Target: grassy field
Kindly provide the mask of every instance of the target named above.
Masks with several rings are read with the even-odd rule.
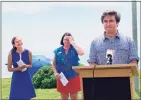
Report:
[[[37,97],[33,99],[59,99],[60,97],[60,95],[57,91],[56,93],[56,89],[36,89],[36,93]],[[2,99],[8,99],[9,95],[10,85],[11,79],[9,78],[6,78],[2,79]],[[79,98],[83,98],[81,96],[81,91],[79,94]],[[139,97],[136,93],[136,98],[139,99]]]
[[[48,99],[60,99],[60,95],[57,91],[56,93],[56,89],[36,89],[36,98],[32,99],[34,100],[35,99],[39,100],[40,99],[45,99],[43,100]],[[9,98],[9,94],[11,79],[9,78],[3,78],[2,81],[2,99],[8,99]],[[139,95],[136,94],[136,99],[140,100],[141,99]],[[79,94],[79,99],[83,98],[81,96],[81,91]]]
[[[52,89],[36,89],[36,98],[33,98],[33,100],[36,99],[36,100],[43,99],[43,100],[48,99],[60,99],[60,95],[56,90],[56,88]],[[9,98],[9,94],[11,79],[9,78],[3,78],[2,81],[2,99],[8,99]],[[79,94],[79,98],[81,98],[81,91]]]

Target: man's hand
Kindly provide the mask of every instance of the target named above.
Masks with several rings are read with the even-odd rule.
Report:
[[[133,60],[129,63],[132,64],[137,64],[137,61],[135,60]]]
[[[91,67],[95,67],[97,65],[93,63],[89,63],[90,68]]]

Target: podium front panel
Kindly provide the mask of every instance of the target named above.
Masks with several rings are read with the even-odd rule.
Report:
[[[83,80],[83,92],[84,100],[131,100],[130,82],[130,78],[128,77],[106,77],[108,78],[102,77],[104,78],[100,77],[102,78],[85,78],[81,79]]]

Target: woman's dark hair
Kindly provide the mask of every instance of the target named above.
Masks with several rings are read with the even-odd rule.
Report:
[[[67,32],[65,33],[64,34],[61,39],[60,44],[63,45],[64,45],[63,40],[65,36],[73,36],[70,34],[72,33]],[[74,37],[72,37],[72,38],[73,38]]]
[[[15,51],[18,49],[14,46],[16,37],[13,37],[11,42],[13,46],[14,47],[10,50],[12,51],[16,50]]]
[[[102,13],[104,14],[101,16],[101,21],[103,24],[104,17],[107,16],[115,16],[116,22],[119,23],[121,18],[120,12],[119,14],[117,11],[112,10],[108,10]]]

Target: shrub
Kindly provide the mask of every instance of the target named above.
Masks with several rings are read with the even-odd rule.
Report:
[[[45,67],[41,67],[33,77],[32,79],[34,87],[37,88],[45,89],[46,88],[56,88],[56,80],[51,67],[47,66],[43,66]]]
[[[44,89],[47,88],[56,88],[56,79],[53,72],[52,68],[49,66],[43,66],[45,67],[41,67],[34,75],[32,79],[34,87],[37,89],[38,88]],[[85,66],[83,64],[79,64],[79,66]]]

